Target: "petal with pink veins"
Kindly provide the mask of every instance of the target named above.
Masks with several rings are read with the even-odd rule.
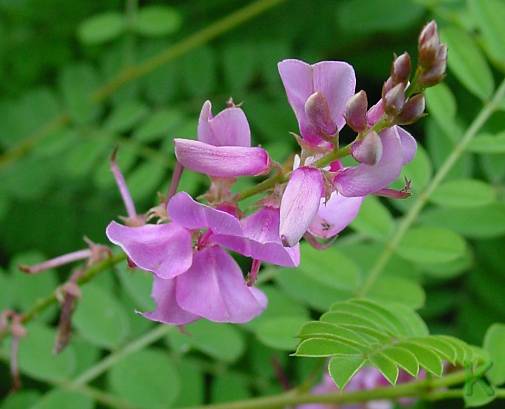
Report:
[[[414,137],[402,127],[396,126],[396,129],[400,138],[401,145],[403,154],[403,165],[407,164],[412,161],[415,156],[417,148],[417,143]]]
[[[211,176],[231,178],[241,176],[254,176],[262,174],[268,171],[270,167],[270,159],[268,153],[263,148],[257,147],[227,146],[215,146],[194,140],[174,138],[175,148],[175,154],[178,160],[185,168]]]
[[[112,221],[107,227],[106,234],[110,241],[117,245],[119,245],[128,256],[139,268],[152,272],[158,277],[167,279],[175,277],[185,272],[192,265],[192,241],[190,232],[186,229],[179,225],[174,223],[153,225],[152,224],[136,227],[128,227]]]
[[[242,323],[248,322],[260,314],[266,307],[266,298],[260,290],[251,288],[247,286],[239,266],[231,256],[218,246],[204,248],[195,254],[192,267],[183,275],[177,279],[176,288],[177,303],[185,310],[212,321],[219,322]]]

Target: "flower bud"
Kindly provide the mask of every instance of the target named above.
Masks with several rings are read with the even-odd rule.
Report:
[[[367,127],[367,115],[368,103],[367,96],[365,91],[361,90],[348,100],[346,107],[345,118],[347,123],[354,131],[359,132],[364,131]]]
[[[428,41],[434,38],[438,41],[439,40],[438,35],[438,30],[436,22],[432,20],[423,27],[419,36],[419,48],[420,48],[425,45]]]
[[[425,108],[425,99],[423,94],[417,94],[409,99],[405,104],[402,111],[398,117],[396,123],[400,125],[405,125],[413,123],[423,116]]]
[[[363,163],[369,165],[374,165],[378,163],[382,156],[383,149],[381,140],[379,135],[374,131],[370,131],[367,135],[363,140],[359,140],[354,143],[351,148],[351,154],[358,162]]]
[[[419,79],[419,83],[425,88],[433,86],[437,84],[442,81],[445,76],[446,68],[446,63],[445,61],[428,70],[421,75]]]
[[[396,116],[402,111],[405,101],[405,83],[400,83],[396,85],[389,91],[384,95],[384,108],[386,113],[390,115]]]
[[[403,82],[407,82],[409,80],[411,69],[411,60],[410,56],[407,52],[406,52],[395,58],[392,65],[391,76],[395,83]]]
[[[314,127],[325,136],[332,136],[336,131],[336,126],[331,116],[328,103],[323,94],[319,92],[316,92],[309,96],[305,103],[305,112],[309,120]]]

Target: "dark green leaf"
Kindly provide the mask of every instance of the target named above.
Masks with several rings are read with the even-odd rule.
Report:
[[[79,38],[83,43],[91,45],[104,43],[118,37],[123,31],[125,27],[125,19],[122,14],[115,12],[105,12],[105,13],[93,16],[87,19],[81,23],[78,29],[78,34]]]
[[[138,33],[148,37],[157,37],[167,35],[176,32],[182,24],[181,17],[177,10],[168,6],[156,5],[141,7],[134,21],[133,27]]]

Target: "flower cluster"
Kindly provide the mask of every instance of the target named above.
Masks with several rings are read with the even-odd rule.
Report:
[[[384,84],[380,100],[369,108],[365,91],[355,93],[356,77],[351,65],[338,61],[324,61],[312,65],[291,58],[278,63],[280,76],[299,126],[299,133],[294,135],[301,149],[296,156],[291,169],[272,163],[266,149],[251,146],[251,131],[244,111],[230,100],[227,108],[213,117],[211,103],[207,100],[201,109],[196,140],[174,139],[177,164],[173,185],[166,200],[146,216],[137,215],[123,177],[114,162],[112,168],[128,212],[124,225],[113,222],[106,229],[108,238],[123,249],[132,265],[154,274],[152,294],[157,308],[143,315],[151,320],[180,325],[202,318],[218,322],[244,323],[259,315],[267,304],[266,296],[253,286],[262,262],[295,268],[300,262],[299,242],[304,236],[311,245],[322,248],[355,218],[363,200],[368,194],[401,198],[409,196],[409,183],[400,191],[387,187],[399,177],[403,167],[413,159],[417,147],[415,139],[401,126],[415,122],[424,114],[424,89],[440,81],[444,74],[447,49],[439,40],[435,23],[430,23],[424,28],[419,41],[419,64],[411,81],[411,59],[407,52],[394,58],[390,75]],[[205,197],[207,204],[196,201],[186,192],[175,193],[182,168],[210,176],[211,185]],[[231,187],[239,177],[266,175],[272,171],[277,172],[256,187],[250,194],[232,194]],[[240,198],[261,192],[265,194],[252,214],[246,216],[239,207]],[[251,259],[251,271],[246,279],[228,249]],[[346,124],[357,134],[354,142],[340,147],[339,133]],[[353,161],[345,167],[341,160],[345,157]],[[158,224],[148,224],[154,215]]]

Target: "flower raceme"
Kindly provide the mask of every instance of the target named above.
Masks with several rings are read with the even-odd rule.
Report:
[[[287,171],[288,166],[273,165],[265,148],[251,146],[251,131],[244,111],[230,100],[228,107],[214,116],[210,100],[204,103],[200,113],[196,140],[176,138],[173,142],[178,163],[168,199],[148,214],[159,216],[159,224],[144,224],[151,218],[137,215],[124,180],[116,166],[113,170],[129,216],[123,225],[112,221],[107,228],[107,237],[124,250],[132,264],[155,275],[152,295],[156,303],[156,310],[142,314],[147,318],[160,322],[181,325],[202,318],[218,322],[242,323],[251,320],[263,311],[267,303],[265,295],[253,285],[262,262],[295,268],[300,262],[299,242],[304,236],[312,246],[323,248],[355,219],[365,197],[369,195],[403,198],[409,195],[410,182],[399,192],[388,187],[400,176],[403,167],[415,157],[417,142],[401,125],[413,123],[424,115],[424,89],[442,79],[447,49],[439,41],[435,23],[429,23],[418,46],[422,57],[413,77],[410,56],[406,53],[394,58],[389,78],[385,81],[380,100],[370,108],[365,91],[355,92],[356,77],[351,65],[338,61],[324,61],[312,65],[296,59],[280,61],[278,68],[288,99],[298,122],[299,135],[294,135],[300,146],[292,171]],[[184,192],[174,194],[183,168],[208,175],[211,181],[209,190],[202,196],[208,204],[199,203]],[[231,188],[237,178],[267,174],[273,167],[276,173],[247,191],[233,195]],[[256,210],[245,216],[239,206],[239,200],[262,192],[266,194],[257,204]],[[246,282],[239,266],[228,250],[251,259],[251,271]],[[346,124],[357,134],[355,140],[344,147],[340,146],[339,133]],[[430,81],[418,73],[430,73]]]

